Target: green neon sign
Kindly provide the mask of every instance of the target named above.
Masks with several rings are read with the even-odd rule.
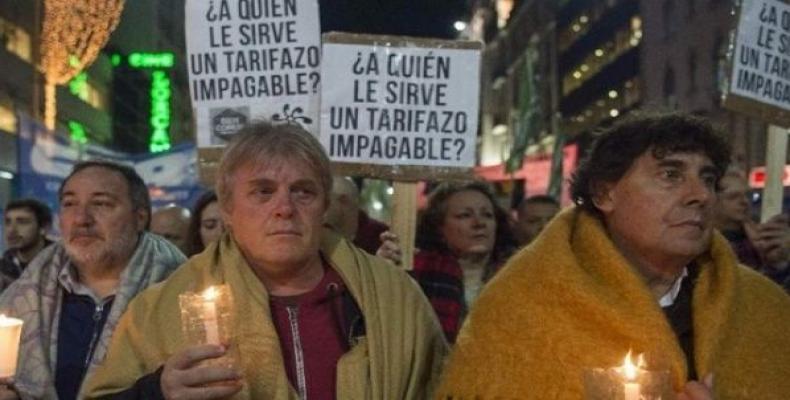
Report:
[[[174,65],[174,54],[170,52],[158,53],[151,53],[138,52],[129,54],[127,60],[130,67],[137,68],[172,68]]]
[[[84,101],[88,99],[87,73],[81,72],[69,81],[69,91],[74,95]]]
[[[150,120],[151,134],[149,145],[150,152],[154,153],[168,151],[171,147],[169,131],[171,120],[170,98],[172,94],[171,87],[171,82],[166,72],[159,70],[152,72],[152,78],[150,94],[151,106]]]
[[[76,143],[85,144],[89,141],[88,140],[85,127],[80,123],[76,121],[71,120],[67,122],[67,123],[70,134],[71,141]]]

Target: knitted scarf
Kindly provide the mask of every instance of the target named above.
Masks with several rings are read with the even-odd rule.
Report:
[[[525,399],[578,399],[583,397],[583,374],[585,369],[620,365],[628,350],[645,354],[648,369],[669,370],[674,391],[679,391],[686,382],[687,368],[685,357],[667,319],[647,286],[613,244],[600,220],[577,208],[559,214],[536,241],[515,255],[485,288],[462,329],[442,379],[436,398]],[[692,300],[695,367],[701,377],[713,372],[716,399],[787,399],[790,389],[790,298],[779,287],[750,269],[739,265],[725,238],[715,232],[709,251],[694,260],[700,269]]]
[[[68,346],[67,342],[58,344],[58,325],[62,295],[62,289],[58,280],[58,274],[71,263],[61,242],[42,251],[31,263],[20,277],[0,295],[0,311],[24,321],[15,385],[22,399],[56,399],[54,380],[58,345]],[[122,274],[109,315],[95,348],[86,377],[103,361],[112,334],[129,301],[139,292],[150,285],[164,279],[185,260],[183,254],[174,246],[159,236],[143,233],[138,245]]]

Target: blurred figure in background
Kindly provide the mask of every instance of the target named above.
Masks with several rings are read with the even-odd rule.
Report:
[[[359,206],[359,191],[357,186],[351,178],[335,176],[333,181],[330,205],[325,215],[325,224],[339,233],[370,254],[375,254],[381,243],[380,235],[388,229],[387,225],[368,216]]]
[[[172,204],[157,210],[152,214],[150,231],[163,237],[178,247],[184,254],[188,254],[189,250],[189,243],[188,239],[190,219],[190,211],[185,208]]]
[[[45,237],[52,224],[52,214],[48,206],[34,199],[27,198],[11,201],[6,206],[4,213],[4,238],[7,249],[0,261],[0,293],[15,280],[19,277],[30,261],[42,250],[52,242]]]
[[[560,208],[559,202],[551,196],[545,195],[534,195],[524,199],[519,205],[517,212],[517,220],[515,226],[515,233],[521,246],[529,244],[543,229],[554,216],[559,212]]]
[[[437,187],[430,197],[427,207],[421,215],[417,226],[416,247],[420,250],[415,254],[412,274],[420,285],[436,312],[448,341],[454,342],[462,322],[484,285],[502,265],[516,248],[507,218],[506,212],[496,205],[495,199],[488,185],[479,181],[460,183],[444,183]]]
[[[729,241],[740,261],[745,264],[759,271],[778,283],[783,284],[786,290],[790,290],[790,270],[788,264],[790,253],[790,227],[787,215],[781,214],[774,216],[764,223],[759,224],[753,221],[750,214],[749,191],[747,177],[743,170],[736,168],[729,168],[720,181],[720,188],[716,210],[716,226]]]
[[[186,254],[190,256],[197,254],[203,251],[208,244],[217,240],[223,234],[225,230],[216,194],[213,190],[209,190],[201,195],[196,202],[192,210],[189,228],[189,250]]]

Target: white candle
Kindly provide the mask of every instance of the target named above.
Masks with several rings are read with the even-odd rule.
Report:
[[[639,383],[625,383],[625,400],[640,400],[641,389]]]
[[[0,378],[6,378],[13,377],[16,372],[17,363],[23,320],[12,318],[8,318],[4,315],[0,313],[0,348],[3,351],[0,351]]]
[[[215,287],[212,286],[205,290],[202,295],[203,299],[203,322],[206,334],[206,344],[220,345],[221,343],[220,339],[219,328],[216,304],[216,300],[218,296],[218,292]]]
[[[633,364],[631,360],[631,352],[629,352],[624,360],[624,364],[620,369],[624,379],[624,400],[640,400],[641,394],[641,387],[639,383],[635,382],[639,373],[639,366]],[[644,362],[640,354],[639,363],[640,365]]]

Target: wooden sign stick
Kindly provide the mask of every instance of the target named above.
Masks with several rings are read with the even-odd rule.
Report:
[[[394,191],[392,199],[393,209],[392,214],[391,229],[398,237],[402,254],[401,265],[405,270],[412,270],[414,251],[414,244],[416,232],[417,210],[417,183],[413,182],[394,181],[393,184]]]

